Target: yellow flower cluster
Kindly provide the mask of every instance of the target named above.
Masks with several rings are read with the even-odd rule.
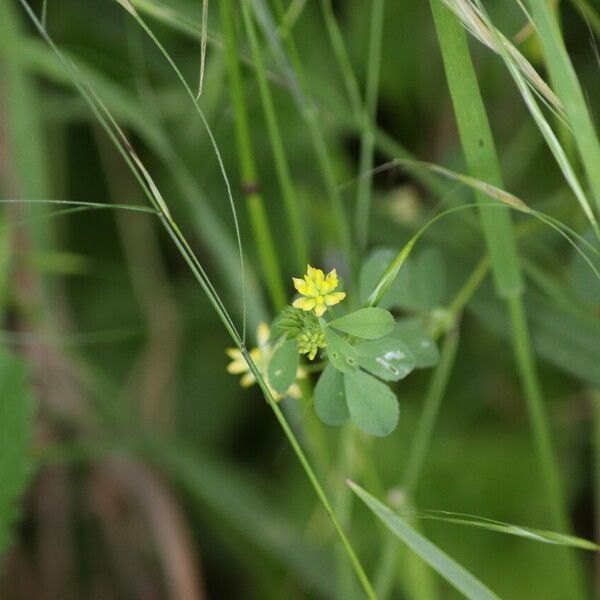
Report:
[[[335,269],[331,270],[326,276],[322,270],[314,268],[309,265],[303,279],[297,278],[293,278],[294,288],[303,296],[293,301],[293,307],[307,311],[314,311],[315,316],[320,317],[326,312],[328,306],[332,306],[342,301],[346,296],[345,292],[334,292],[339,283],[338,277]]]
[[[249,353],[252,359],[265,379],[265,381],[275,400],[283,399],[283,395],[279,394],[273,389],[268,381],[267,374],[267,368],[273,353],[273,349],[268,343],[271,334],[269,326],[265,323],[261,323],[257,330],[257,339],[258,347],[251,349]],[[227,371],[231,374],[241,374],[240,384],[244,387],[249,387],[255,383],[256,379],[254,375],[250,370],[242,353],[238,348],[227,348],[226,353],[232,361],[227,367]],[[300,389],[297,383],[294,383],[288,390],[285,395],[297,398],[301,396]],[[305,370],[299,367],[297,373],[297,378],[300,379],[306,377]]]

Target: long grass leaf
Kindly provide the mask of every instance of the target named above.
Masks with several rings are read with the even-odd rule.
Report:
[[[499,600],[498,596],[476,577],[452,558],[413,528],[403,519],[354,482],[348,480],[347,483],[354,492],[383,523],[391,532],[436,571],[454,587],[471,600]]]

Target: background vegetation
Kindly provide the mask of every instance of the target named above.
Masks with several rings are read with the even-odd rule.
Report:
[[[566,548],[573,540],[492,525],[484,518],[596,540],[600,497],[600,284],[596,217],[600,206],[600,147],[595,129],[600,107],[599,7],[588,0],[484,3],[460,0],[421,2],[302,0],[168,0],[51,0],[29,4],[0,0],[0,341],[0,552],[4,552],[0,598],[350,598],[370,597],[422,599],[472,597],[568,599],[595,597],[600,575],[594,551]],[[402,316],[419,317],[437,339],[440,361],[392,385],[400,403],[399,427],[384,439],[319,422],[312,405],[312,372],[301,401],[288,398],[277,404],[300,442],[366,575],[348,555],[260,387],[243,388],[226,370],[233,341],[217,315],[222,301],[240,333],[246,320],[250,348],[260,322],[270,323],[294,295],[291,277],[303,274],[306,264],[337,269],[354,309],[367,298],[387,265],[422,226],[446,209],[474,203],[493,205],[450,212],[425,229],[381,304]],[[348,486],[349,477],[399,514],[394,536]],[[236,230],[223,173],[203,118],[210,126],[232,188],[246,273],[241,273]],[[414,159],[473,176],[466,184]],[[520,212],[505,205],[517,201],[479,182],[509,191],[527,205]],[[170,212],[165,213],[144,172],[157,184]],[[455,516],[433,510],[476,515],[459,524]],[[446,561],[425,538],[464,567]],[[529,210],[553,217],[554,228]]]

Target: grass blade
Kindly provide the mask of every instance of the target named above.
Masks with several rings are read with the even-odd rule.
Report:
[[[380,502],[354,482],[348,480],[347,483],[354,492],[383,523],[391,532],[436,571],[454,587],[471,600],[499,600],[499,597],[484,584],[461,565],[406,523],[406,521],[397,515],[389,508]]]

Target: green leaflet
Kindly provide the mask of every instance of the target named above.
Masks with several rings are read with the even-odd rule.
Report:
[[[406,344],[399,339],[390,336],[362,344],[356,347],[358,355],[359,366],[368,371],[372,374],[387,381],[397,381],[404,378],[415,368],[416,362],[414,355]]]
[[[344,339],[339,336],[328,327],[323,327],[323,330],[327,347],[327,354],[330,361],[333,366],[340,371],[346,373],[352,373],[358,371],[358,358],[356,349]]]
[[[347,421],[350,416],[346,400],[343,374],[331,365],[328,365],[320,376],[314,391],[314,402],[315,410],[320,419],[326,424],[331,425],[340,425]]]
[[[268,380],[274,390],[280,394],[284,394],[294,382],[299,363],[299,355],[297,345],[294,340],[286,340],[277,347],[269,363],[268,370]]]
[[[383,309],[374,307],[360,309],[337,319],[329,323],[328,327],[333,327],[350,335],[366,339],[378,339],[390,333],[394,326],[394,319],[390,312]]]
[[[372,435],[383,437],[389,435],[397,426],[399,415],[399,408],[396,396],[389,387],[365,372],[359,371],[357,372],[344,374],[344,380],[347,404],[352,420],[358,428]]]
[[[399,321],[390,336],[401,340],[406,344],[414,356],[416,363],[414,368],[427,368],[435,366],[439,359],[439,352],[435,343],[423,326],[420,319],[416,318],[407,318]]]

